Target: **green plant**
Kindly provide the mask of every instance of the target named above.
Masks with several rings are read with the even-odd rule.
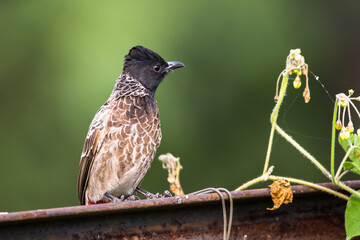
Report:
[[[276,104],[272,112],[270,120],[272,124],[265,161],[262,175],[245,183],[236,189],[238,191],[243,190],[259,182],[270,180],[274,181],[285,180],[289,182],[306,185],[336,196],[348,201],[345,216],[345,226],[348,240],[355,236],[360,235],[360,222],[357,220],[360,219],[360,193],[342,183],[341,178],[349,172],[360,174],[360,128],[355,134],[352,119],[351,112],[354,110],[360,119],[360,114],[353,101],[360,101],[360,97],[352,97],[354,91],[350,89],[348,95],[341,93],[336,96],[333,118],[331,146],[331,168],[330,172],[306,150],[300,145],[277,124],[278,114],[286,92],[290,75],[297,74],[293,84],[294,88],[297,89],[301,87],[301,75],[305,75],[306,83],[303,95],[306,104],[310,101],[310,91],[308,77],[308,66],[305,61],[305,59],[301,54],[300,48],[290,51],[286,61],[286,67],[280,74],[277,81],[275,98]],[[275,130],[287,141],[309,160],[330,180],[336,185],[350,193],[350,197],[344,194],[302,179],[272,175],[273,166],[269,166],[270,158]],[[340,130],[339,137],[339,142],[345,151],[345,154],[335,174],[335,147],[336,129]],[[273,198],[274,206],[271,210],[279,207],[278,199]],[[289,203],[290,201],[285,199],[284,203]],[[345,120],[348,122],[345,128]],[[275,196],[283,194],[271,194]],[[279,90],[279,85],[281,79],[281,85]]]

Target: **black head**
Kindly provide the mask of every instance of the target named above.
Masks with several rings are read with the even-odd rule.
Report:
[[[177,62],[167,62],[161,57],[156,53],[144,47],[140,46],[134,46],[125,57],[123,73],[127,74],[137,80],[146,88],[151,91],[155,92],[157,87],[164,78],[168,72],[172,70],[177,68],[184,67],[184,64]]]

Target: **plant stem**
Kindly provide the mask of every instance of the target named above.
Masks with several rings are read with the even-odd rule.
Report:
[[[269,179],[274,181],[280,178],[288,180],[290,182],[296,183],[304,185],[320,190],[336,196],[343,199],[348,201],[349,199],[349,197],[343,194],[328,188],[315,184],[314,183],[298,179],[293,178],[285,177],[271,175],[270,174]]]
[[[284,131],[276,124],[276,129],[279,134],[283,137],[291,144],[301,153],[311,161],[327,178],[331,180],[331,176],[329,172],[323,167],[321,163],[320,163],[308,152],[299,144],[290,136]]]
[[[335,176],[335,180],[338,181],[338,176],[340,175],[343,165],[347,159],[351,152],[355,147],[356,146],[351,146],[346,153],[346,154],[341,162],[341,164],[340,164],[336,174]]]
[[[335,177],[334,163],[335,161],[335,143],[336,129],[335,129],[337,113],[338,109],[338,99],[336,99],[334,107],[333,117],[332,128],[331,146],[331,179],[334,184],[336,184]]]
[[[340,175],[337,179],[337,181],[341,181],[340,180],[343,176],[349,172],[350,172],[348,169],[346,170],[342,173]]]
[[[335,140],[336,132],[335,127],[339,101],[340,100],[336,99],[333,116],[332,129],[331,149],[331,168],[332,182],[352,194],[354,194],[360,198],[360,193],[356,191],[342,183],[338,178],[337,180],[338,173],[345,161],[349,154],[349,151],[347,152],[340,165],[337,173],[335,177]],[[342,173],[341,178],[343,175]],[[350,99],[349,102],[351,102]]]
[[[272,175],[266,176],[268,175],[263,175],[256,178],[245,183],[236,189],[234,190],[236,191],[240,191],[260,182],[265,181],[268,179],[275,181],[279,179],[285,179],[289,181],[290,182],[304,185],[323,191],[336,196],[345,200],[349,200],[349,197],[343,194],[336,191],[310,182],[299,179],[294,178],[286,177]],[[353,191],[352,193],[356,194],[355,191],[350,188],[349,189]],[[341,187],[346,186],[344,187],[349,188],[347,186],[342,184],[344,186],[339,186]],[[356,195],[360,195],[360,193],[359,193]]]
[[[268,169],[273,140],[274,137],[275,127],[278,115],[279,109],[285,95],[286,90],[289,76],[289,71],[285,71],[287,72],[283,72],[283,77],[281,85],[280,90],[279,98],[275,106],[271,115],[271,119],[270,119],[272,126],[269,139],[267,152],[265,162],[263,171],[263,175],[265,175]]]
[[[236,191],[240,191],[245,189],[249,187],[262,181],[264,181],[264,175],[262,175],[258,177],[245,183],[236,189],[234,190]]]
[[[354,104],[351,100],[352,99],[349,99],[349,103],[352,105],[358,116],[360,119],[360,114],[358,110]]]
[[[351,193],[352,194],[353,194],[360,198],[360,193],[349,187],[342,183],[343,182],[337,181],[335,184],[347,191]]]

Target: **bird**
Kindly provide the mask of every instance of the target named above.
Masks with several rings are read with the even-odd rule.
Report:
[[[161,56],[149,49],[142,46],[134,46],[125,57],[122,72],[117,80],[108,100],[97,111],[90,125],[84,144],[80,160],[77,187],[78,198],[81,205],[87,205],[117,201],[122,197],[134,196],[135,191],[145,194],[149,193],[139,188],[145,175],[149,169],[161,140],[162,135],[161,131],[158,106],[154,96],[159,85],[168,73],[172,70],[186,66],[182,63],[175,61],[166,62]]]

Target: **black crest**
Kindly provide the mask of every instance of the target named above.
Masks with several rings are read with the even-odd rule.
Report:
[[[128,54],[128,55],[125,56],[124,69],[128,66],[140,61],[152,62],[156,62],[166,64],[166,62],[161,56],[149,49],[142,46],[136,46],[132,48],[131,48]]]
[[[134,46],[125,57],[123,73],[138,81],[153,95],[158,86],[168,72],[168,63],[161,57],[156,53],[144,47],[140,46]]]

